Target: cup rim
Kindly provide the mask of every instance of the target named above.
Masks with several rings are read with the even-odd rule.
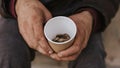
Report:
[[[71,18],[64,16],[58,16],[54,17],[49,20],[48,21],[45,25],[48,23],[49,23],[49,21],[55,18],[56,18],[60,17],[65,18],[72,22],[73,22],[73,24],[75,27],[75,32],[73,36],[68,40],[64,42],[55,42],[48,38],[48,37],[45,31],[46,25],[44,28],[44,32],[45,36],[49,42],[56,44],[65,44],[71,41],[75,38],[77,31],[77,27],[73,20]]]

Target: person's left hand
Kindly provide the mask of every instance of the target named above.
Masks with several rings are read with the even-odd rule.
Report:
[[[91,35],[92,27],[93,19],[91,14],[87,11],[83,11],[83,12],[69,16],[69,18],[71,18],[75,23],[77,27],[77,32],[76,37],[72,46],[69,48],[56,54],[55,53],[51,55],[51,59],[52,58],[59,61],[71,61],[76,59],[84,48],[85,48],[89,39],[90,33]]]

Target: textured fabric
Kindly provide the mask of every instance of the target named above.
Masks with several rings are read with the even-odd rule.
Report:
[[[19,33],[17,23],[15,20],[10,19],[6,19],[0,18],[0,66],[1,66],[0,68],[30,68],[30,64],[31,60],[33,57],[34,52],[29,49],[29,48]],[[82,8],[88,8],[88,7],[93,9],[100,13],[101,19],[104,24],[103,27],[108,25],[110,20],[115,14],[116,10],[117,12],[118,5],[118,1],[120,0],[51,0],[53,1],[48,0],[46,3],[44,0],[44,5],[49,9],[53,16],[58,16],[60,15],[67,16],[71,15],[75,13]],[[88,45],[86,49],[84,49],[84,51],[80,55],[77,60],[70,62],[69,67],[70,68],[105,68],[104,61],[105,56],[104,49],[102,46],[101,38],[101,34],[97,33],[99,34],[95,34],[91,35],[91,37],[88,43]],[[11,16],[7,8],[8,5],[10,0],[5,0],[0,0],[0,2],[3,1],[0,4],[0,13],[4,15],[2,16],[8,17],[6,16]],[[43,2],[42,0],[41,2]]]
[[[19,33],[17,23],[15,20],[11,19],[5,19],[0,17],[0,68],[30,68],[30,64],[32,59],[34,58],[34,52],[30,49],[29,48],[27,44],[25,43],[23,39]],[[104,59],[106,55],[104,51],[104,48],[102,42],[101,33],[96,33],[98,34],[92,34],[89,40],[87,47],[85,48],[77,59],[78,60],[73,61],[69,63],[69,68],[105,68]]]
[[[99,13],[100,16],[99,16],[101,19],[102,29],[101,27],[100,31],[103,31],[110,22],[111,19],[115,14],[118,8],[119,0],[63,0],[65,1],[59,0],[40,0],[51,12],[53,15],[54,16],[62,15],[64,16],[68,16],[75,13],[76,12],[82,8],[91,8],[95,10]],[[3,16],[7,16],[7,14],[9,18],[11,15],[11,14],[8,8],[11,0],[0,0],[1,1],[3,2],[1,3],[0,4],[1,5],[0,8],[1,12],[0,12]],[[15,17],[15,13],[11,13],[14,15]],[[12,9],[14,9],[13,7],[12,5]],[[15,2],[13,0],[11,1]]]
[[[73,14],[78,11],[82,8],[91,8],[95,10],[99,13],[101,19],[101,23],[103,23],[102,27],[105,28],[101,30],[101,31],[105,30],[106,26],[110,23],[111,18],[114,17],[115,14],[118,9],[118,6],[119,2],[118,1],[120,0],[63,0],[65,1],[61,0],[55,0],[51,2],[50,1],[47,5],[46,3],[46,7],[50,10],[54,17],[55,16],[61,15],[65,16],[63,15],[68,16],[72,14]]]
[[[92,14],[93,18],[93,28],[92,32],[97,32],[101,30],[102,28],[102,24],[100,20],[102,20],[98,17],[101,16],[97,14],[100,14],[93,9],[91,8],[82,8],[78,11],[80,12],[84,11],[88,11]],[[18,17],[16,16],[15,7],[16,0],[10,0],[10,5],[9,6],[10,12],[14,18]],[[51,1],[49,0],[43,0],[46,1],[42,3],[47,3]]]
[[[4,16],[2,17],[11,18],[12,17],[10,12],[9,11],[9,7],[8,9],[10,2],[10,0],[0,0],[0,15]]]
[[[71,68],[106,68],[105,63],[105,59],[104,61],[106,54],[104,50],[102,39],[101,33],[95,33],[97,34],[92,34],[92,35],[89,40],[87,47],[86,47],[75,61],[72,61],[70,62],[68,67]]]
[[[0,17],[0,68],[30,68],[31,63],[31,59],[32,61],[34,57],[34,51],[30,49],[23,39],[19,33],[17,23],[15,20],[11,19],[5,19]]]
[[[10,12],[13,17],[16,18],[17,16],[16,17],[15,6],[16,0],[10,0],[9,9]]]

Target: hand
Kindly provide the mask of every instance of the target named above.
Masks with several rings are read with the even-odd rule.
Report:
[[[18,17],[17,16],[18,22],[19,30],[24,39],[27,43],[29,46],[30,47],[38,51],[43,54],[48,56],[51,52],[52,54],[52,50],[49,46],[45,38],[43,32],[44,34],[43,30],[43,26],[44,22],[45,22],[52,17],[51,14],[43,5],[39,0],[18,0],[16,4],[16,13]]]
[[[75,14],[69,17],[75,22],[75,23],[77,26],[77,34],[74,42],[72,46],[66,50],[62,51],[57,54],[53,54],[50,56],[54,59],[61,61],[71,61],[76,59],[84,48],[86,47],[89,37],[91,33],[92,27],[92,21],[93,23],[92,15],[87,11],[83,11],[83,12],[76,14]]]

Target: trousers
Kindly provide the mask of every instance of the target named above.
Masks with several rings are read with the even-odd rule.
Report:
[[[31,47],[30,49],[19,32],[18,25],[17,21],[14,19],[6,19],[2,17],[0,17],[0,68],[31,68],[31,62],[34,58],[35,54],[33,49],[32,51]],[[78,57],[76,60],[69,62],[68,67],[69,68],[105,68],[105,61],[104,61],[106,54],[104,50],[103,44],[102,41],[101,33],[94,33],[93,35],[92,33],[88,42],[87,46]]]

